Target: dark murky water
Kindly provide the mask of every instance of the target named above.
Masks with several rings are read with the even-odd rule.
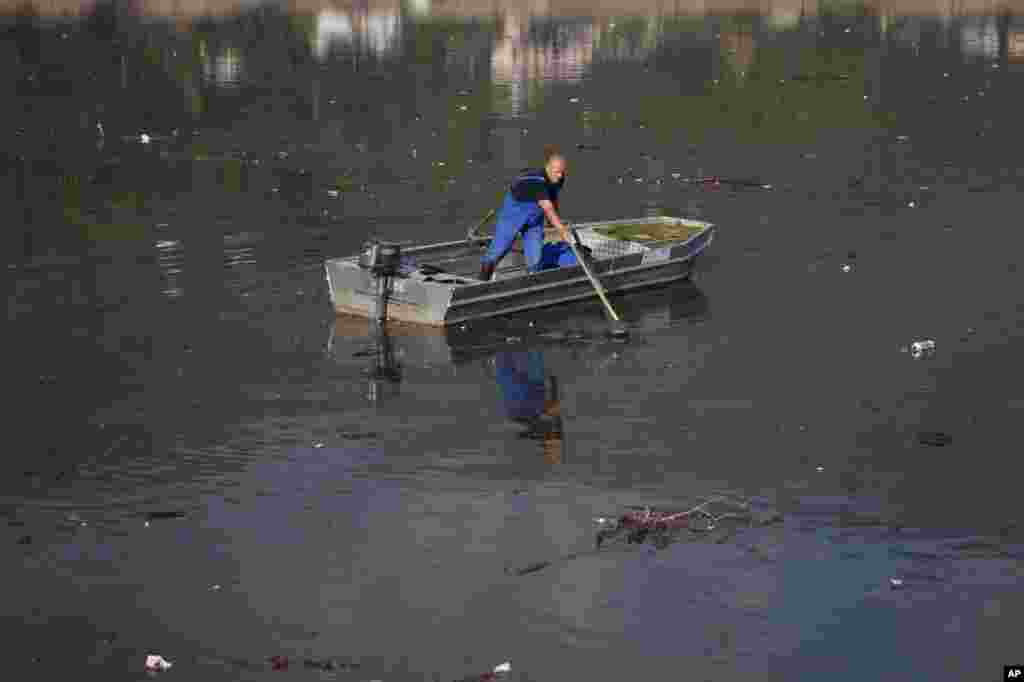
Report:
[[[2,19],[5,338],[9,408],[0,486],[8,668],[24,679],[55,679],[97,667],[106,680],[141,679],[145,653],[164,654],[178,679],[450,680],[512,661],[511,679],[773,679],[995,679],[1003,664],[1018,661],[1022,543],[1017,465],[1021,396],[1013,369],[1021,340],[1018,116],[1024,67],[1024,23],[1014,15],[912,15],[845,5],[808,14],[541,16],[510,9],[451,14],[417,4],[352,11],[232,9],[207,20],[147,5],[60,18],[13,10]],[[571,161],[562,212],[575,221],[665,213],[711,220],[721,227],[696,283],[614,299],[636,330],[630,344],[606,342],[596,303],[439,333],[399,331],[377,345],[362,324],[331,315],[322,260],[352,253],[368,235],[418,242],[458,238],[496,203],[507,176],[559,143]],[[609,549],[518,577],[506,569],[593,547],[594,517],[616,515],[628,505],[686,506],[724,491],[783,514],[783,523],[746,529],[726,541]],[[361,664],[326,672],[302,665],[305,657]],[[933,338],[936,351],[914,358],[911,343]],[[267,660],[289,656],[287,673]]]

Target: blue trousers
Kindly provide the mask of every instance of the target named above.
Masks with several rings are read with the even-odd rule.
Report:
[[[577,261],[569,244],[563,241],[555,243],[544,243],[544,232],[543,223],[536,225],[524,225],[518,228],[510,227],[511,223],[503,221],[498,224],[495,236],[491,241],[487,252],[483,258],[484,262],[497,264],[508,252],[512,247],[516,237],[521,235],[528,272],[535,273],[546,269],[576,265]]]
[[[500,351],[495,354],[496,378],[504,399],[505,407],[510,418],[514,420],[525,420],[536,419],[544,412],[546,395],[545,372],[542,352],[535,351]]]

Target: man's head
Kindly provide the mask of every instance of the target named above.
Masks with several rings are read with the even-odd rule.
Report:
[[[559,182],[564,178],[567,167],[566,159],[554,146],[549,145],[545,147],[545,172],[550,180],[555,183]]]

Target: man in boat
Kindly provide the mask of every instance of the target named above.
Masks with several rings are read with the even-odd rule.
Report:
[[[540,169],[527,169],[522,171],[511,184],[498,215],[495,234],[486,253],[482,258],[480,280],[487,281],[491,279],[497,265],[511,248],[517,236],[522,237],[528,272],[533,273],[550,268],[576,265],[577,261],[568,242],[570,238],[569,229],[560,218],[558,211],[559,194],[564,185],[567,165],[566,158],[549,144],[545,149],[544,167]],[[563,242],[544,243],[545,219],[560,232]]]

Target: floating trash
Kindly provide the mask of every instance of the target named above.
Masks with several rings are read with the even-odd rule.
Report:
[[[911,355],[916,359],[924,356],[924,355],[933,353],[936,348],[936,341],[929,339],[922,340],[911,342],[910,349]]]
[[[918,443],[933,447],[943,447],[952,443],[952,435],[942,432],[934,431],[936,432],[922,432],[918,434],[917,439]]]
[[[139,141],[143,144],[148,144],[150,143],[152,138],[147,134],[146,133],[142,133],[139,138]]]
[[[337,198],[340,196],[340,192],[337,190],[327,190],[327,195],[332,198]]]
[[[455,682],[493,682],[499,679],[503,676],[511,671],[511,662],[506,662],[497,666],[491,671],[484,673],[471,675],[467,677],[461,678]]]
[[[336,671],[349,671],[357,669],[361,666],[357,663],[346,661],[341,661],[331,658],[318,659],[308,658],[303,661],[304,668],[315,669],[327,672]]]
[[[536,561],[516,569],[505,570],[508,574],[522,576],[537,572],[554,565],[599,552],[601,548],[615,541],[623,541],[627,544],[640,544],[649,541],[657,548],[664,548],[676,539],[705,537],[709,533],[728,521],[749,525],[763,525],[776,522],[778,514],[753,514],[748,503],[723,496],[715,496],[685,511],[672,511],[643,507],[635,507],[617,518],[609,517],[600,517],[593,519],[599,527],[593,550],[570,553],[553,560]],[[729,525],[715,541],[722,542],[735,528]]]
[[[843,264],[841,268],[842,272],[847,273],[849,273],[852,269],[851,265],[847,264]]]
[[[270,663],[273,670],[286,670],[289,666],[289,659],[284,656],[276,655],[271,657],[268,661]]]
[[[817,466],[816,469],[816,471],[820,473],[825,471],[823,466]]]
[[[145,658],[145,666],[147,670],[160,672],[165,671],[172,667],[173,663],[159,655],[151,654]]]
[[[468,105],[460,105],[458,108],[459,111],[468,111],[469,108]]]
[[[889,582],[891,587],[895,589],[901,588],[904,584],[903,580],[899,578],[890,578]]]
[[[156,511],[152,512],[147,512],[146,517],[147,521],[184,518],[186,516],[185,512],[179,511]]]
[[[580,102],[580,98],[578,97],[570,97],[568,101],[575,104]]]

